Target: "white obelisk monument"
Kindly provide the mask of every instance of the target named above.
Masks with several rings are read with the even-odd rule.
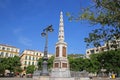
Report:
[[[64,78],[62,77],[68,78],[66,77],[71,77],[69,67],[69,63],[67,57],[67,44],[68,43],[64,42],[65,37],[64,34],[64,28],[63,17],[63,13],[61,10],[60,15],[60,20],[59,27],[58,42],[56,43],[55,50],[56,50],[55,57],[53,64],[53,68],[51,73],[51,77],[61,77]]]

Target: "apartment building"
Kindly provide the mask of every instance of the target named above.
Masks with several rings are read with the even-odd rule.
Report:
[[[35,65],[36,69],[37,67],[38,69],[37,64],[40,57],[41,59],[44,55],[44,53],[39,51],[33,50],[24,50],[21,55],[20,58],[21,58],[20,62],[21,60],[21,67],[24,71],[25,70],[27,66],[31,65]],[[51,54],[48,54],[48,58],[52,56]]]
[[[10,45],[0,44],[0,57],[5,58],[6,57],[10,57],[19,56],[19,53],[20,49]]]
[[[20,57],[21,59],[20,58],[21,64],[21,68],[24,70],[27,66],[31,65],[35,65],[36,69],[37,67],[37,60],[39,60],[39,58],[42,58],[43,54],[42,52],[34,50],[24,50],[21,55]]]
[[[104,51],[113,50],[120,48],[120,38],[119,40],[111,41],[108,42],[108,44],[106,43],[102,46],[100,47],[95,48],[97,47],[94,48],[91,48],[86,50],[86,58],[90,58],[88,57],[92,54],[96,54]],[[114,47],[115,45],[116,47],[117,48]]]

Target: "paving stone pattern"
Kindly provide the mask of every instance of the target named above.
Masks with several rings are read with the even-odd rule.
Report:
[[[0,80],[34,80],[31,78],[0,78]]]

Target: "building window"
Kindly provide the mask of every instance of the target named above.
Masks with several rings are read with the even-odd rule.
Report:
[[[34,65],[34,62],[32,62],[32,65]]]
[[[8,53],[6,53],[6,57],[8,57]]]
[[[34,57],[33,55],[33,59],[34,61]]]
[[[104,51],[104,48],[101,48],[101,51]]]
[[[2,51],[0,54],[0,57],[2,57]]]
[[[10,48],[7,48],[8,51],[10,51]]]
[[[27,61],[27,56],[25,58]]]
[[[96,52],[98,52],[98,49],[96,49]]]
[[[26,60],[24,64],[26,65],[27,64]]]
[[[37,60],[37,57],[35,57],[35,60]]]
[[[91,54],[95,53],[94,52],[94,50],[90,50]]]
[[[1,52],[0,56],[3,57],[4,56],[4,52]]]
[[[30,66],[30,61],[29,64]]]
[[[38,52],[36,55],[38,56]]]
[[[24,67],[24,71],[26,68],[27,67]]]
[[[12,54],[10,54],[10,57],[12,57]]]
[[[29,56],[29,60],[31,60],[31,56]]]
[[[5,50],[5,47],[2,47],[2,50]]]
[[[38,60],[38,56],[36,59]]]
[[[89,51],[87,51],[87,54],[89,54]]]

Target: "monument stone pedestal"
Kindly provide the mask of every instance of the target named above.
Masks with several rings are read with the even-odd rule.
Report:
[[[69,69],[66,69],[62,68],[64,69],[52,69],[51,76],[52,77],[67,78],[70,78],[71,77]]]

